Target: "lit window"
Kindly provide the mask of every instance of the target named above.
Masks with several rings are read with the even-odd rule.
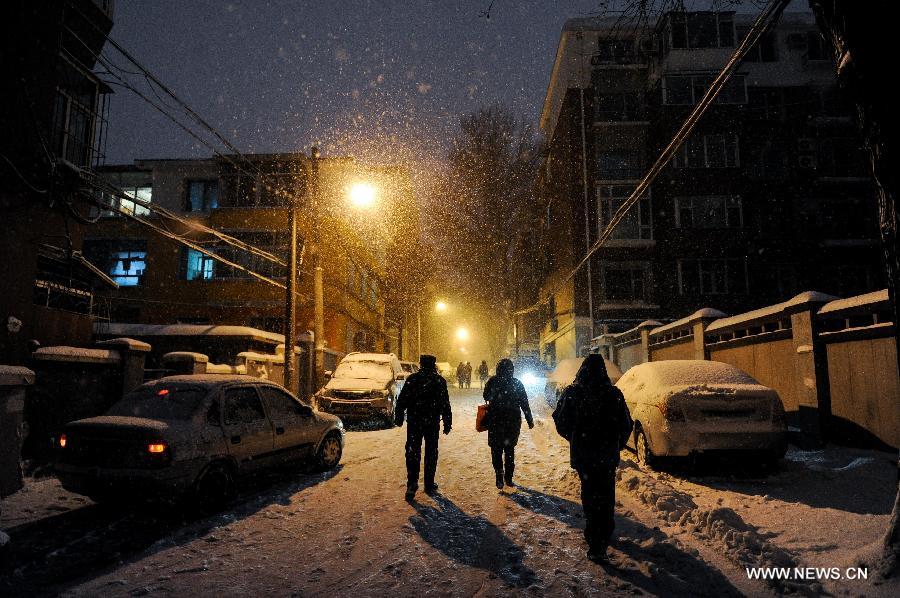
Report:
[[[218,207],[218,184],[216,180],[193,180],[187,182],[187,192],[185,204],[185,212],[205,212]]]
[[[185,266],[184,270],[185,274],[185,279],[190,281],[195,280],[210,280],[214,277],[215,271],[215,261],[211,257],[193,249],[186,249],[185,254]]]
[[[142,284],[144,273],[146,266],[146,251],[121,251],[113,253],[113,267],[108,271],[112,279],[121,286],[138,286]]]

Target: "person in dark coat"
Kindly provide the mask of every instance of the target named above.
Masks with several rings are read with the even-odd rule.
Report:
[[[606,550],[615,527],[614,518],[615,494],[615,474],[619,461],[619,454],[631,434],[633,423],[621,391],[612,384],[608,376],[603,358],[595,353],[586,357],[576,375],[575,381],[564,390],[553,413],[553,417],[558,433],[570,443],[570,463],[580,477],[582,501],[586,524],[584,534],[588,547],[588,558],[597,561],[605,558]]]
[[[478,369],[479,378],[481,387],[483,389],[488,378],[489,370],[486,361],[483,359]]]
[[[503,359],[498,362],[495,375],[488,380],[482,395],[489,405],[486,417],[486,426],[488,433],[488,443],[491,449],[492,461],[496,476],[496,487],[501,490],[505,484],[513,487],[513,475],[515,467],[515,447],[518,441],[523,413],[530,429],[534,427],[533,419],[525,389],[521,382],[514,377],[514,364],[508,359]]]
[[[406,497],[411,500],[417,491],[423,440],[425,444],[424,469],[424,484],[426,493],[433,494],[438,490],[435,478],[438,456],[438,441],[441,421],[443,421],[443,431],[445,435],[450,433],[452,426],[452,414],[446,382],[436,369],[436,357],[429,355],[420,355],[420,370],[410,375],[403,386],[395,408],[395,425],[402,426],[405,414],[408,420],[405,450],[407,473],[407,484]]]
[[[473,369],[470,362],[466,361],[464,366],[465,384],[465,388],[471,388],[471,383],[472,373]]]
[[[458,365],[456,372],[457,384],[459,388],[464,388],[465,376],[465,364],[461,361]]]

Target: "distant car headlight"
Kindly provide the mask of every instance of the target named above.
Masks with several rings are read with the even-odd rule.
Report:
[[[539,379],[534,373],[529,371],[530,372],[525,372],[522,376],[522,382],[527,385],[534,385],[538,383]]]

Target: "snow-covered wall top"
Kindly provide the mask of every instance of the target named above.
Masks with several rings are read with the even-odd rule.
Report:
[[[820,315],[830,315],[834,316],[841,313],[854,311],[862,309],[869,310],[876,306],[888,305],[889,299],[888,289],[882,290],[843,299],[832,301],[821,308],[818,313]]]
[[[95,349],[65,346],[53,346],[49,347],[42,347],[36,350],[33,354],[34,360],[49,361],[56,361],[90,363],[118,363],[121,359],[118,351],[103,349]]]
[[[718,319],[728,317],[725,313],[712,308],[703,308],[690,315],[662,326],[655,328],[650,332],[652,336],[658,335],[690,325],[694,322],[704,319]]]
[[[709,325],[707,329],[708,332],[720,331],[732,328],[739,328],[753,321],[765,321],[775,319],[804,305],[818,303],[828,303],[838,298],[824,293],[813,291],[807,291],[797,295],[790,300],[777,304],[730,317],[717,320]]]

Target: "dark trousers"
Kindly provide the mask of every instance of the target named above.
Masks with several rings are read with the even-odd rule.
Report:
[[[496,473],[499,475],[504,475],[504,468],[507,479],[512,479],[515,466],[515,444],[497,444],[491,446],[492,463]],[[504,466],[504,459],[505,461],[505,469]]]
[[[406,484],[410,487],[418,487],[418,482],[422,452],[422,444],[424,439],[425,446],[424,467],[424,484],[426,488],[433,487],[438,457],[438,442],[440,426],[438,422],[433,424],[411,424],[407,426],[406,461],[408,480]]]
[[[583,509],[585,517],[585,526],[584,535],[589,548],[602,550],[606,547],[615,528],[614,516],[615,500],[615,479],[616,465],[594,467],[587,469],[579,469],[578,474],[581,481],[581,492]]]

